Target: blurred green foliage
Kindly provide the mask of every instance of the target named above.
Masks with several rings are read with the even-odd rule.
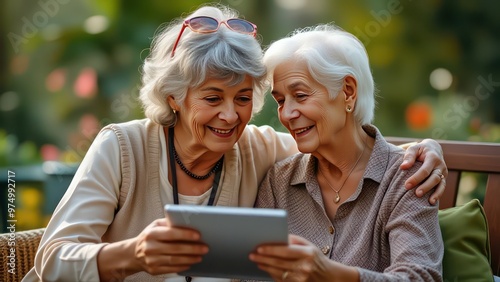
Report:
[[[76,163],[82,159],[96,134],[105,124],[144,117],[137,99],[140,83],[140,69],[154,35],[161,25],[192,11],[208,1],[194,0],[173,1],[151,0],[142,1],[120,0],[3,0],[0,4],[0,168],[14,168],[18,175],[18,230],[44,226],[59,199],[70,181],[71,173],[63,177],[60,170],[54,169],[51,176],[42,170],[42,162],[53,160]],[[500,142],[500,55],[498,51],[500,23],[500,1],[490,0],[350,0],[219,0],[239,11],[241,16],[258,25],[259,39],[264,47],[295,29],[320,23],[333,22],[357,36],[365,45],[371,61],[372,70],[378,90],[375,123],[385,136]],[[464,172],[457,203],[484,197],[485,175]],[[275,103],[269,95],[264,110],[251,121],[257,125],[268,124],[281,131],[286,131],[277,118]]]
[[[33,141],[25,141],[19,145],[17,138],[13,134],[8,135],[4,130],[0,130],[0,167],[4,167],[8,165],[23,165],[37,163],[41,162],[40,154],[38,153],[38,149]]]
[[[106,124],[144,117],[136,100],[140,83],[140,65],[147,55],[151,40],[160,25],[193,10],[207,1],[186,0],[182,1],[56,0],[21,1],[8,0],[0,2],[0,118],[0,166],[38,162],[46,160],[80,161],[98,130]],[[365,45],[369,54],[378,91],[378,100],[375,123],[385,135],[426,138],[500,142],[500,119],[498,87],[500,83],[500,38],[497,33],[500,28],[500,2],[492,0],[465,1],[439,0],[406,1],[392,0],[377,1],[363,0],[343,1],[313,0],[228,0],[220,2],[239,10],[241,15],[258,25],[260,38],[264,47],[297,28],[331,21],[359,37]],[[280,130],[284,130],[276,116],[275,103],[269,98],[263,112],[254,118],[253,123],[271,125]],[[438,86],[432,85],[431,74],[436,69],[444,69],[444,76],[435,76]]]

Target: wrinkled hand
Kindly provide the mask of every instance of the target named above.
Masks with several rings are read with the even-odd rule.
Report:
[[[294,235],[289,235],[289,245],[267,245],[259,246],[256,252],[250,254],[250,260],[258,264],[258,267],[270,274],[274,281],[333,281],[333,277],[331,272],[331,266],[336,263],[330,260],[313,244],[304,238]]]
[[[135,257],[142,269],[150,274],[155,275],[169,273],[175,273],[187,270],[193,264],[201,262],[202,256],[208,252],[208,247],[201,242],[200,234],[194,230],[182,228],[176,228],[168,225],[166,219],[157,219],[145,228],[137,237],[135,248]]]
[[[432,139],[424,139],[423,141],[407,148],[401,168],[402,169],[407,169],[413,166],[416,160],[422,161],[423,163],[419,170],[406,181],[405,186],[408,189],[412,189],[420,183],[420,185],[415,192],[418,197],[422,197],[426,193],[435,187],[436,189],[429,199],[430,204],[434,205],[439,198],[443,195],[446,184],[446,178],[448,174],[448,170],[444,161],[442,149],[438,142]]]

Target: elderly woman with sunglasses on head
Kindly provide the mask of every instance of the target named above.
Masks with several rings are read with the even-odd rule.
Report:
[[[402,188],[409,177],[421,164],[417,163],[408,172],[400,169],[404,157],[402,149],[387,143],[377,128],[371,124],[374,113],[374,84],[365,47],[356,37],[332,25],[321,25],[316,27],[297,31],[290,36],[273,43],[265,53],[264,60],[273,81],[272,95],[278,104],[279,119],[296,140],[300,153],[276,164],[269,172],[261,185],[256,203],[257,207],[287,209],[290,235],[288,246],[261,246],[250,258],[279,281],[441,281],[441,265],[443,246],[438,219],[438,207]]]
[[[262,61],[262,49],[255,37],[257,30],[254,24],[236,17],[235,11],[221,7],[201,7],[182,21],[175,21],[157,35],[143,69],[143,84],[140,95],[147,119],[107,126],[99,133],[80,166],[68,190],[55,211],[41,242],[33,269],[25,280],[62,281],[96,281],[100,280],[161,281],[170,279],[191,280],[175,275],[199,262],[209,249],[202,242],[198,232],[169,226],[164,218],[164,204],[218,205],[253,207],[258,187],[268,169],[276,162],[299,152],[291,135],[275,132],[272,128],[247,125],[253,114],[261,109],[268,86],[265,82],[266,71]],[[421,145],[425,153],[417,155],[417,149],[408,149],[409,167],[416,157],[426,158],[429,168],[446,169],[442,159],[439,145],[433,140]],[[429,186],[421,191],[425,192],[439,183],[424,170],[414,175],[414,184],[424,181]],[[444,188],[432,197],[439,198]]]

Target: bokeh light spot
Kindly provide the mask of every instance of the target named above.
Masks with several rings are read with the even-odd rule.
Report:
[[[277,5],[283,9],[288,10],[297,10],[301,9],[305,7],[307,3],[307,0],[275,0]]]
[[[10,70],[13,74],[18,75],[25,73],[28,68],[30,59],[28,56],[24,55],[18,55],[14,57],[13,57],[10,63]]]
[[[96,136],[100,129],[100,124],[97,118],[92,114],[84,114],[80,119],[79,125],[81,133],[86,137],[90,139],[92,139]]]
[[[59,159],[60,153],[59,149],[54,145],[50,144],[46,144],[41,147],[40,152],[43,160],[46,161],[55,161]]]
[[[437,90],[444,90],[448,89],[451,85],[453,81],[453,77],[451,73],[446,69],[442,68],[438,68],[438,69],[433,70],[430,75],[430,83],[433,88]]]
[[[108,28],[109,24],[109,22],[107,18],[101,15],[98,15],[87,18],[85,21],[83,27],[86,32],[90,34],[96,34],[100,33],[104,31]]]
[[[90,68],[86,68],[81,71],[76,80],[74,86],[74,90],[77,96],[84,98],[90,98],[94,97],[97,91],[97,75],[94,69]]]
[[[15,109],[19,106],[20,100],[19,96],[16,92],[12,91],[11,91],[6,92],[2,93],[4,94],[0,94],[0,111],[5,111],[3,112],[11,111]]]
[[[422,102],[413,102],[407,107],[405,115],[407,124],[408,124],[409,128],[413,129],[418,131],[427,129],[431,126],[432,122],[432,110],[428,103]]]
[[[65,83],[66,79],[66,71],[63,69],[59,68],[54,70],[47,76],[46,81],[46,87],[49,91],[54,92],[58,91],[62,89]]]

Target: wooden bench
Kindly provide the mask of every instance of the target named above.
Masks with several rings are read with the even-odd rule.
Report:
[[[487,174],[487,179],[486,190],[483,205],[488,223],[491,254],[491,267],[494,275],[500,276],[500,143],[487,143],[456,141],[439,141],[443,149],[445,161],[449,171],[446,181],[446,190],[439,203],[439,208],[443,209],[455,206],[462,172],[475,172]],[[385,138],[390,142],[397,145],[411,142],[416,140],[408,138],[392,137]]]

